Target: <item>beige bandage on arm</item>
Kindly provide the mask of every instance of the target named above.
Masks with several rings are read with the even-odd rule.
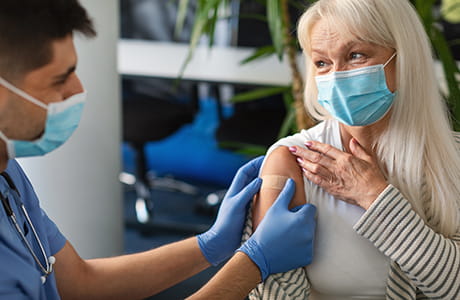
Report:
[[[284,188],[285,184],[289,178],[289,177],[277,175],[265,175],[260,177],[263,181],[261,186],[261,190],[264,189],[272,189],[281,190]]]

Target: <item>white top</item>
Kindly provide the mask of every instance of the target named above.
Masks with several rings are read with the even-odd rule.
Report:
[[[304,177],[306,197],[308,202],[314,204],[317,208],[317,226],[313,262],[306,269],[312,290],[311,299],[320,300],[385,299],[385,292],[389,269],[390,260],[386,257],[368,240],[358,234],[353,227],[365,212],[362,208],[336,199],[325,192],[319,187],[311,183]],[[329,144],[343,151],[340,134],[339,123],[335,120],[327,120],[308,130],[280,140],[268,150],[268,154],[280,145],[304,147],[306,141],[313,140]]]

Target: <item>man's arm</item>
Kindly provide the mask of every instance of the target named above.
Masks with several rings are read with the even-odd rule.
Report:
[[[59,293],[63,299],[142,299],[157,293],[179,282],[196,274],[210,266],[200,250],[196,238],[191,238],[167,245],[156,249],[141,253],[110,258],[87,260],[81,259],[70,243],[67,242],[63,249],[55,255],[56,259],[55,270]]]
[[[111,258],[90,260],[86,261],[80,258],[69,242],[56,256],[56,262],[55,269],[58,287],[62,299],[141,299],[155,294],[205,269],[210,265],[201,253],[195,238],[191,238],[186,240],[167,245],[147,252]],[[257,265],[243,252],[237,252],[221,270],[203,287],[188,299],[192,300],[207,299],[244,299],[248,294],[261,280],[261,274]]]
[[[63,299],[140,299],[157,293],[205,269],[211,264],[217,264],[231,255],[239,244],[248,203],[260,187],[260,179],[252,180],[259,169],[261,160],[257,160],[240,169],[222,204],[216,221],[210,230],[198,236],[142,253],[104,259],[82,260],[68,241],[63,249],[55,255],[56,259],[55,269],[58,288]],[[309,204],[289,211],[288,206],[295,192],[294,180],[288,180],[287,184],[266,214],[256,231],[238,250],[239,251],[221,271],[193,297],[208,298],[209,294],[214,298],[221,293],[224,287],[228,286],[225,291],[230,291],[225,297],[230,300],[244,298],[250,290],[272,273],[282,272],[308,264],[311,260],[311,252],[315,227],[315,207]]]
[[[157,293],[203,270],[212,264],[216,265],[230,257],[239,246],[248,204],[260,188],[261,181],[257,177],[263,157],[253,160],[239,169],[221,205],[214,225],[206,232],[196,237],[168,245],[147,252],[104,259],[82,260],[71,245],[67,243],[62,250],[55,255],[56,259],[55,269],[59,292],[64,299],[70,298],[87,299],[140,299]]]
[[[228,300],[245,299],[249,292],[257,286],[257,284],[261,282],[261,274],[257,265],[243,252],[237,252],[230,260],[209,282],[198,291],[187,299],[189,300],[212,299]]]

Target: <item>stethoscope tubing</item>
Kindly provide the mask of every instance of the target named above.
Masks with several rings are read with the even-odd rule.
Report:
[[[23,231],[19,225],[15,214],[9,202],[9,199],[0,192],[0,198],[3,204],[3,206],[8,216],[11,220],[13,224],[20,236],[23,242],[42,272],[45,274],[42,277],[42,282],[45,283],[47,276],[51,274],[53,270],[52,266],[53,264],[47,256],[42,243],[34,226],[24,205],[20,200],[13,196],[16,203],[21,209],[26,220],[33,233],[34,237],[38,244],[41,252],[44,258],[45,264],[46,266],[43,265],[33,250]],[[8,174],[3,171],[0,175],[6,180],[8,184],[10,189],[14,191],[19,197],[19,193],[16,188]]]

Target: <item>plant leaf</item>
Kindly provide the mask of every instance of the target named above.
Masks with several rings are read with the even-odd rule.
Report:
[[[208,35],[209,39],[208,45],[210,49],[213,45],[215,36],[214,34],[216,26],[216,24],[218,20],[219,7],[216,7],[212,13],[212,17],[208,20],[207,26],[205,27],[205,31]]]
[[[231,98],[230,101],[236,103],[245,102],[263,98],[266,97],[283,93],[291,88],[287,87],[269,87],[267,88],[262,88],[253,90],[249,92],[243,93],[238,94]]]
[[[261,47],[255,50],[250,56],[246,58],[243,61],[239,62],[243,65],[255,60],[265,57],[275,54],[275,49],[272,45],[268,45],[270,46]]]
[[[442,64],[446,81],[448,88],[447,103],[451,111],[454,123],[453,125],[455,130],[460,130],[460,83],[456,76],[460,74],[457,64],[453,57],[448,44],[443,35],[436,27],[432,27],[431,34],[432,43],[440,60]]]
[[[253,0],[256,2],[264,6],[266,6],[266,4],[265,0]]]
[[[293,6],[297,11],[304,11],[307,7],[308,4],[305,3],[305,1],[301,1],[289,0],[289,4]],[[311,0],[308,2],[312,2]]]
[[[182,32],[187,13],[188,3],[189,5],[189,0],[179,0],[178,12],[177,15],[175,27],[175,34],[174,32],[175,37],[179,37]]]
[[[455,46],[460,45],[460,38],[456,39],[455,39],[448,41],[449,46]]]
[[[453,3],[449,6],[445,5],[441,11],[441,12],[444,16],[448,15],[453,12],[454,12],[458,9],[460,9],[460,2],[456,3]]]
[[[213,36],[214,34],[215,25],[209,24],[218,20],[214,18],[208,16],[212,15],[213,16],[218,9],[220,5],[224,0],[198,0],[198,6],[197,11],[195,15],[195,19],[190,40],[190,45],[188,53],[186,58],[182,65],[179,75],[180,79],[183,75],[185,69],[191,60],[193,56],[195,50],[201,37],[204,33]]]
[[[284,93],[283,94],[283,99],[285,104],[286,110],[286,115],[281,127],[278,135],[278,139],[282,138],[286,136],[295,131],[297,127],[296,124],[296,110],[293,104],[294,104],[294,99],[292,94],[292,90],[290,88],[290,90]]]
[[[263,146],[245,143],[230,141],[224,141],[219,143],[219,147],[232,150],[236,152],[237,153],[252,156],[258,156],[266,154],[267,148]]]
[[[434,3],[437,1],[435,0],[415,0],[415,5],[416,9],[420,16],[424,24],[426,31],[429,32],[429,31],[432,26],[434,22],[433,11],[432,11]]]
[[[242,13],[243,14],[239,14],[239,18],[242,19],[256,20],[259,21],[263,22],[267,22],[267,19],[265,15],[256,14]]]
[[[283,121],[282,125],[278,134],[278,139],[280,139],[287,136],[293,132],[295,131],[296,125],[296,113],[295,109],[292,105],[288,111],[287,111],[285,119]]]
[[[273,45],[276,50],[279,59],[282,60],[284,51],[283,29],[282,12],[280,0],[267,0],[267,18],[268,24],[272,39]]]

